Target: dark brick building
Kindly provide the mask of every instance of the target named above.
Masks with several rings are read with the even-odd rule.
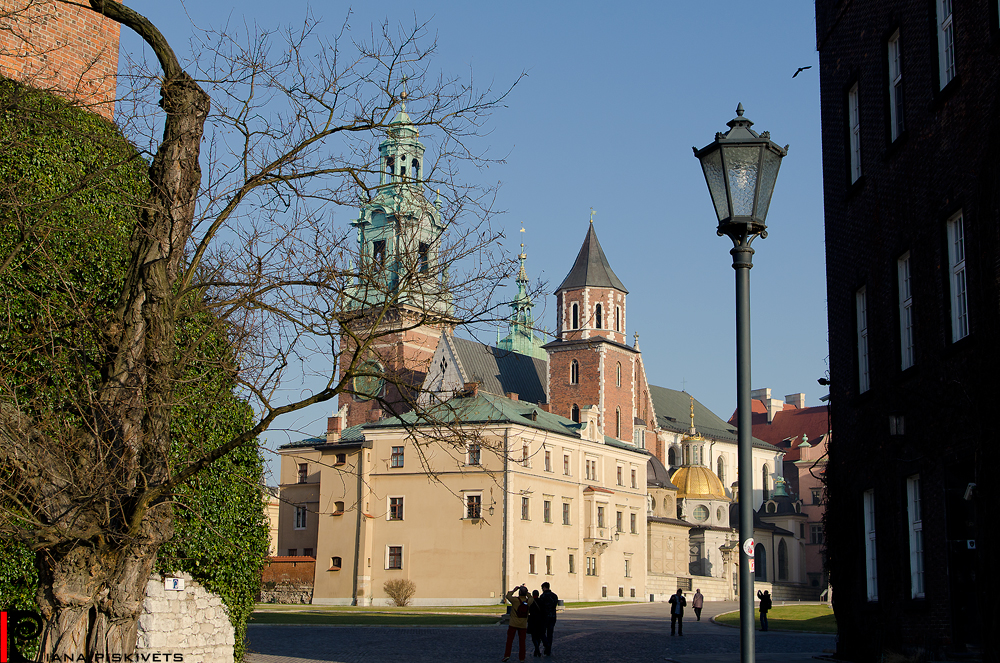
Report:
[[[997,642],[984,631],[997,623],[996,527],[988,516],[996,512],[997,442],[992,431],[1000,374],[1000,287],[1000,212],[997,152],[1000,145],[1000,29],[996,0],[816,0],[820,68],[830,351],[831,426],[834,430],[827,471],[826,537],[829,569],[839,629],[838,655],[853,661],[873,661],[890,652],[937,657],[967,650],[982,650],[985,660],[997,661]]]

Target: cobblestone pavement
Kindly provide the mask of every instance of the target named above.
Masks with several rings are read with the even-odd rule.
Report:
[[[560,613],[555,631],[553,656],[534,660],[529,636],[527,660],[558,663],[602,661],[673,661],[677,663],[735,663],[739,661],[739,629],[717,625],[708,621],[711,616],[739,608],[737,603],[707,603],[699,623],[688,609],[685,619],[683,637],[670,637],[668,606],[662,602],[565,611]],[[504,626],[426,627],[250,625],[248,635],[249,663],[393,663],[402,661],[427,662],[495,662],[501,659],[507,630]],[[814,663],[813,656],[831,652],[835,646],[835,636],[757,631],[756,636],[756,663]],[[511,660],[517,660],[516,639]]]

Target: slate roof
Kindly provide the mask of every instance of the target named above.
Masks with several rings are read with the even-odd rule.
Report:
[[[626,293],[629,292],[614,273],[601,247],[592,223],[574,264],[566,277],[556,291],[590,286],[614,288]]]
[[[664,430],[685,433],[690,429],[690,395],[686,392],[650,385],[650,395],[656,415],[657,424]],[[737,443],[737,428],[723,420],[695,399],[695,427],[698,433],[706,437]],[[753,436],[752,443],[754,447],[774,451],[776,447]]]
[[[671,481],[669,471],[656,456],[651,455],[647,462],[647,486],[652,486],[674,490],[678,489]]]
[[[546,379],[546,361],[540,359],[457,337],[450,337],[450,341],[459,358],[463,372],[474,381],[479,382],[481,390],[500,396],[513,392],[518,394],[519,399],[533,403],[541,403],[546,401],[545,387]]]

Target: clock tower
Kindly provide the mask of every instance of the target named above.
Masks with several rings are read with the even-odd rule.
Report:
[[[339,373],[355,375],[339,398],[339,407],[348,406],[347,426],[353,426],[379,417],[401,414],[412,409],[442,331],[454,327],[452,300],[447,289],[447,267],[438,259],[443,228],[440,213],[440,199],[432,204],[424,195],[423,162],[425,148],[405,108],[405,103],[392,121],[379,148],[380,180],[376,195],[360,209],[360,217],[352,222],[358,233],[358,263],[353,284],[346,290],[347,312],[355,314],[342,324]]]

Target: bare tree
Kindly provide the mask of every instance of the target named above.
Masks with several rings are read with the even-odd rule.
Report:
[[[134,652],[137,620],[157,551],[171,533],[170,497],[174,490],[236,447],[253,443],[279,416],[352,390],[354,374],[382,335],[408,326],[469,324],[490,317],[494,290],[515,264],[498,256],[499,233],[491,228],[493,189],[462,185],[458,167],[488,163],[473,145],[483,122],[507,95],[429,73],[435,45],[422,24],[400,31],[385,24],[362,39],[348,39],[346,24],[331,38],[322,37],[310,16],[298,30],[237,32],[227,28],[198,35],[195,60],[183,66],[161,33],[143,16],[118,2],[55,0],[98,12],[138,34],[156,57],[155,67],[135,59],[124,68],[133,93],[119,100],[118,124],[140,151],[128,159],[150,155],[147,196],[134,201],[135,224],[126,245],[124,272],[106,316],[75,290],[71,273],[56,273],[53,286],[62,294],[34,324],[39,353],[69,325],[87,339],[72,348],[81,368],[60,373],[68,403],[55,414],[46,402],[52,393],[0,378],[0,535],[17,537],[37,551],[41,585],[38,599],[46,620],[43,656],[105,656]],[[178,381],[201,345],[222,337],[233,348],[216,369],[231,373],[256,413],[254,424],[219,447],[199,449],[192,463],[171,460],[170,426]],[[375,262],[359,250],[353,231],[330,223],[337,207],[356,208],[387,194],[436,210],[443,228],[429,262],[422,247],[409,247],[394,266]],[[6,243],[0,273],[34,261],[46,269],[65,269],[36,248],[57,228],[58,199],[18,201],[20,241]],[[383,163],[375,148],[379,140],[403,127],[432,139],[437,159],[419,175],[385,181]],[[288,372],[317,355],[327,358],[324,387],[304,397],[289,397]],[[177,327],[191,315],[210,320],[200,339],[179,346]],[[393,319],[403,303],[417,301],[415,316]],[[71,190],[84,190],[101,175],[85,172]]]

